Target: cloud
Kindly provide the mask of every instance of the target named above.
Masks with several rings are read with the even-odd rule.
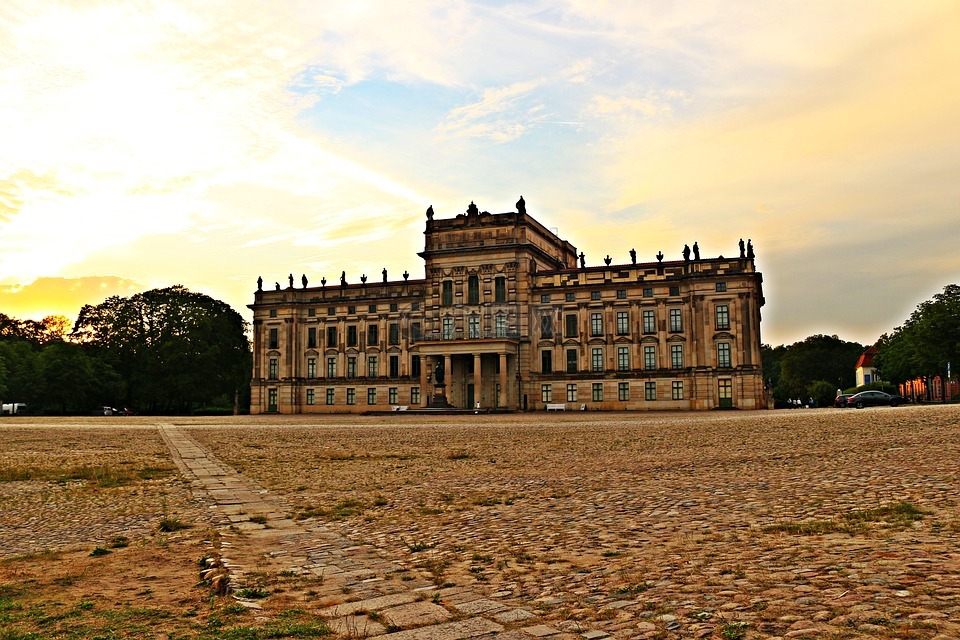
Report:
[[[495,142],[508,142],[518,138],[540,123],[548,119],[549,115],[543,112],[543,104],[532,93],[545,83],[541,80],[535,80],[502,87],[486,89],[475,102],[455,108],[448,115],[445,122],[437,128],[438,133],[462,137],[477,137],[488,138]]]

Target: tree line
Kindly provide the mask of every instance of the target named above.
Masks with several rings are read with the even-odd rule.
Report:
[[[884,334],[878,339],[877,346],[878,352],[874,359],[874,364],[883,379],[898,383],[919,379],[925,381],[928,394],[931,388],[930,379],[938,377],[944,380],[953,375],[951,368],[960,365],[960,286],[951,283],[930,300],[920,303],[905,322],[890,334]]]
[[[249,383],[251,360],[246,321],[225,303],[178,285],[137,294],[130,297],[112,296],[97,305],[84,305],[70,331],[69,320],[59,315],[39,321],[19,320],[0,313],[0,397],[5,402],[26,402],[33,413],[70,415],[85,414],[101,406],[122,406],[144,414],[186,414],[198,411],[243,411],[249,409]]]

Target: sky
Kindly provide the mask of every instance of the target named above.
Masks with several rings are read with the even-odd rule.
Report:
[[[346,276],[422,277],[424,210],[432,204],[439,219],[463,213],[471,201],[493,213],[511,211],[522,194],[529,213],[585,253],[587,265],[628,261],[631,247],[641,261],[680,258],[683,245],[698,242],[703,258],[736,255],[739,238],[752,239],[765,283],[761,341],[778,346],[821,333],[868,345],[903,322],[917,305],[960,279],[960,6],[955,0],[660,1],[278,0],[76,0],[4,0],[0,5],[0,312],[22,319],[62,313],[74,320],[81,306],[176,283],[225,301],[248,318],[258,276],[268,285],[306,274],[311,284]]]

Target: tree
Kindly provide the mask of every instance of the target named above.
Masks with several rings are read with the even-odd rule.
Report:
[[[951,283],[931,300],[921,303],[902,326],[896,328],[891,336],[884,335],[878,342],[878,351],[873,363],[884,379],[894,382],[901,382],[918,378],[927,379],[938,376],[946,378],[948,363],[960,364],[960,286]]]
[[[791,397],[802,397],[809,394],[809,386],[816,380],[826,381],[840,389],[853,386],[855,382],[855,367],[857,359],[865,350],[864,346],[854,342],[846,342],[836,336],[814,335],[788,347],[780,362],[780,380],[775,389],[775,396],[779,401]]]
[[[233,397],[250,379],[250,355],[245,323],[240,315],[224,303],[202,294],[191,292],[181,285],[149,291],[126,298],[113,296],[96,306],[86,305],[81,310],[72,334],[76,339],[109,355],[109,360],[127,383],[127,405],[147,408],[151,412],[187,412],[195,407],[211,403],[221,396]]]

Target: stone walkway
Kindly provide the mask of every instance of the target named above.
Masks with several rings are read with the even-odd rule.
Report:
[[[371,545],[360,545],[322,525],[302,526],[288,517],[291,508],[284,501],[223,463],[175,424],[162,424],[158,427],[180,472],[190,480],[195,496],[206,501],[222,537],[222,561],[230,572],[231,588],[236,591],[248,584],[251,573],[272,571],[324,577],[316,598],[329,602],[337,593],[343,602],[324,607],[320,611],[339,638],[357,638],[377,636],[398,640],[457,640],[480,637],[513,640],[547,637],[556,640],[577,638],[598,639],[610,635],[602,630],[565,632],[541,623],[533,612],[523,607],[510,607],[508,593],[483,594],[474,589],[452,586],[439,587],[426,580],[404,578],[401,584],[389,578],[407,566],[384,558]],[[248,606],[257,607],[256,602],[245,602]]]

